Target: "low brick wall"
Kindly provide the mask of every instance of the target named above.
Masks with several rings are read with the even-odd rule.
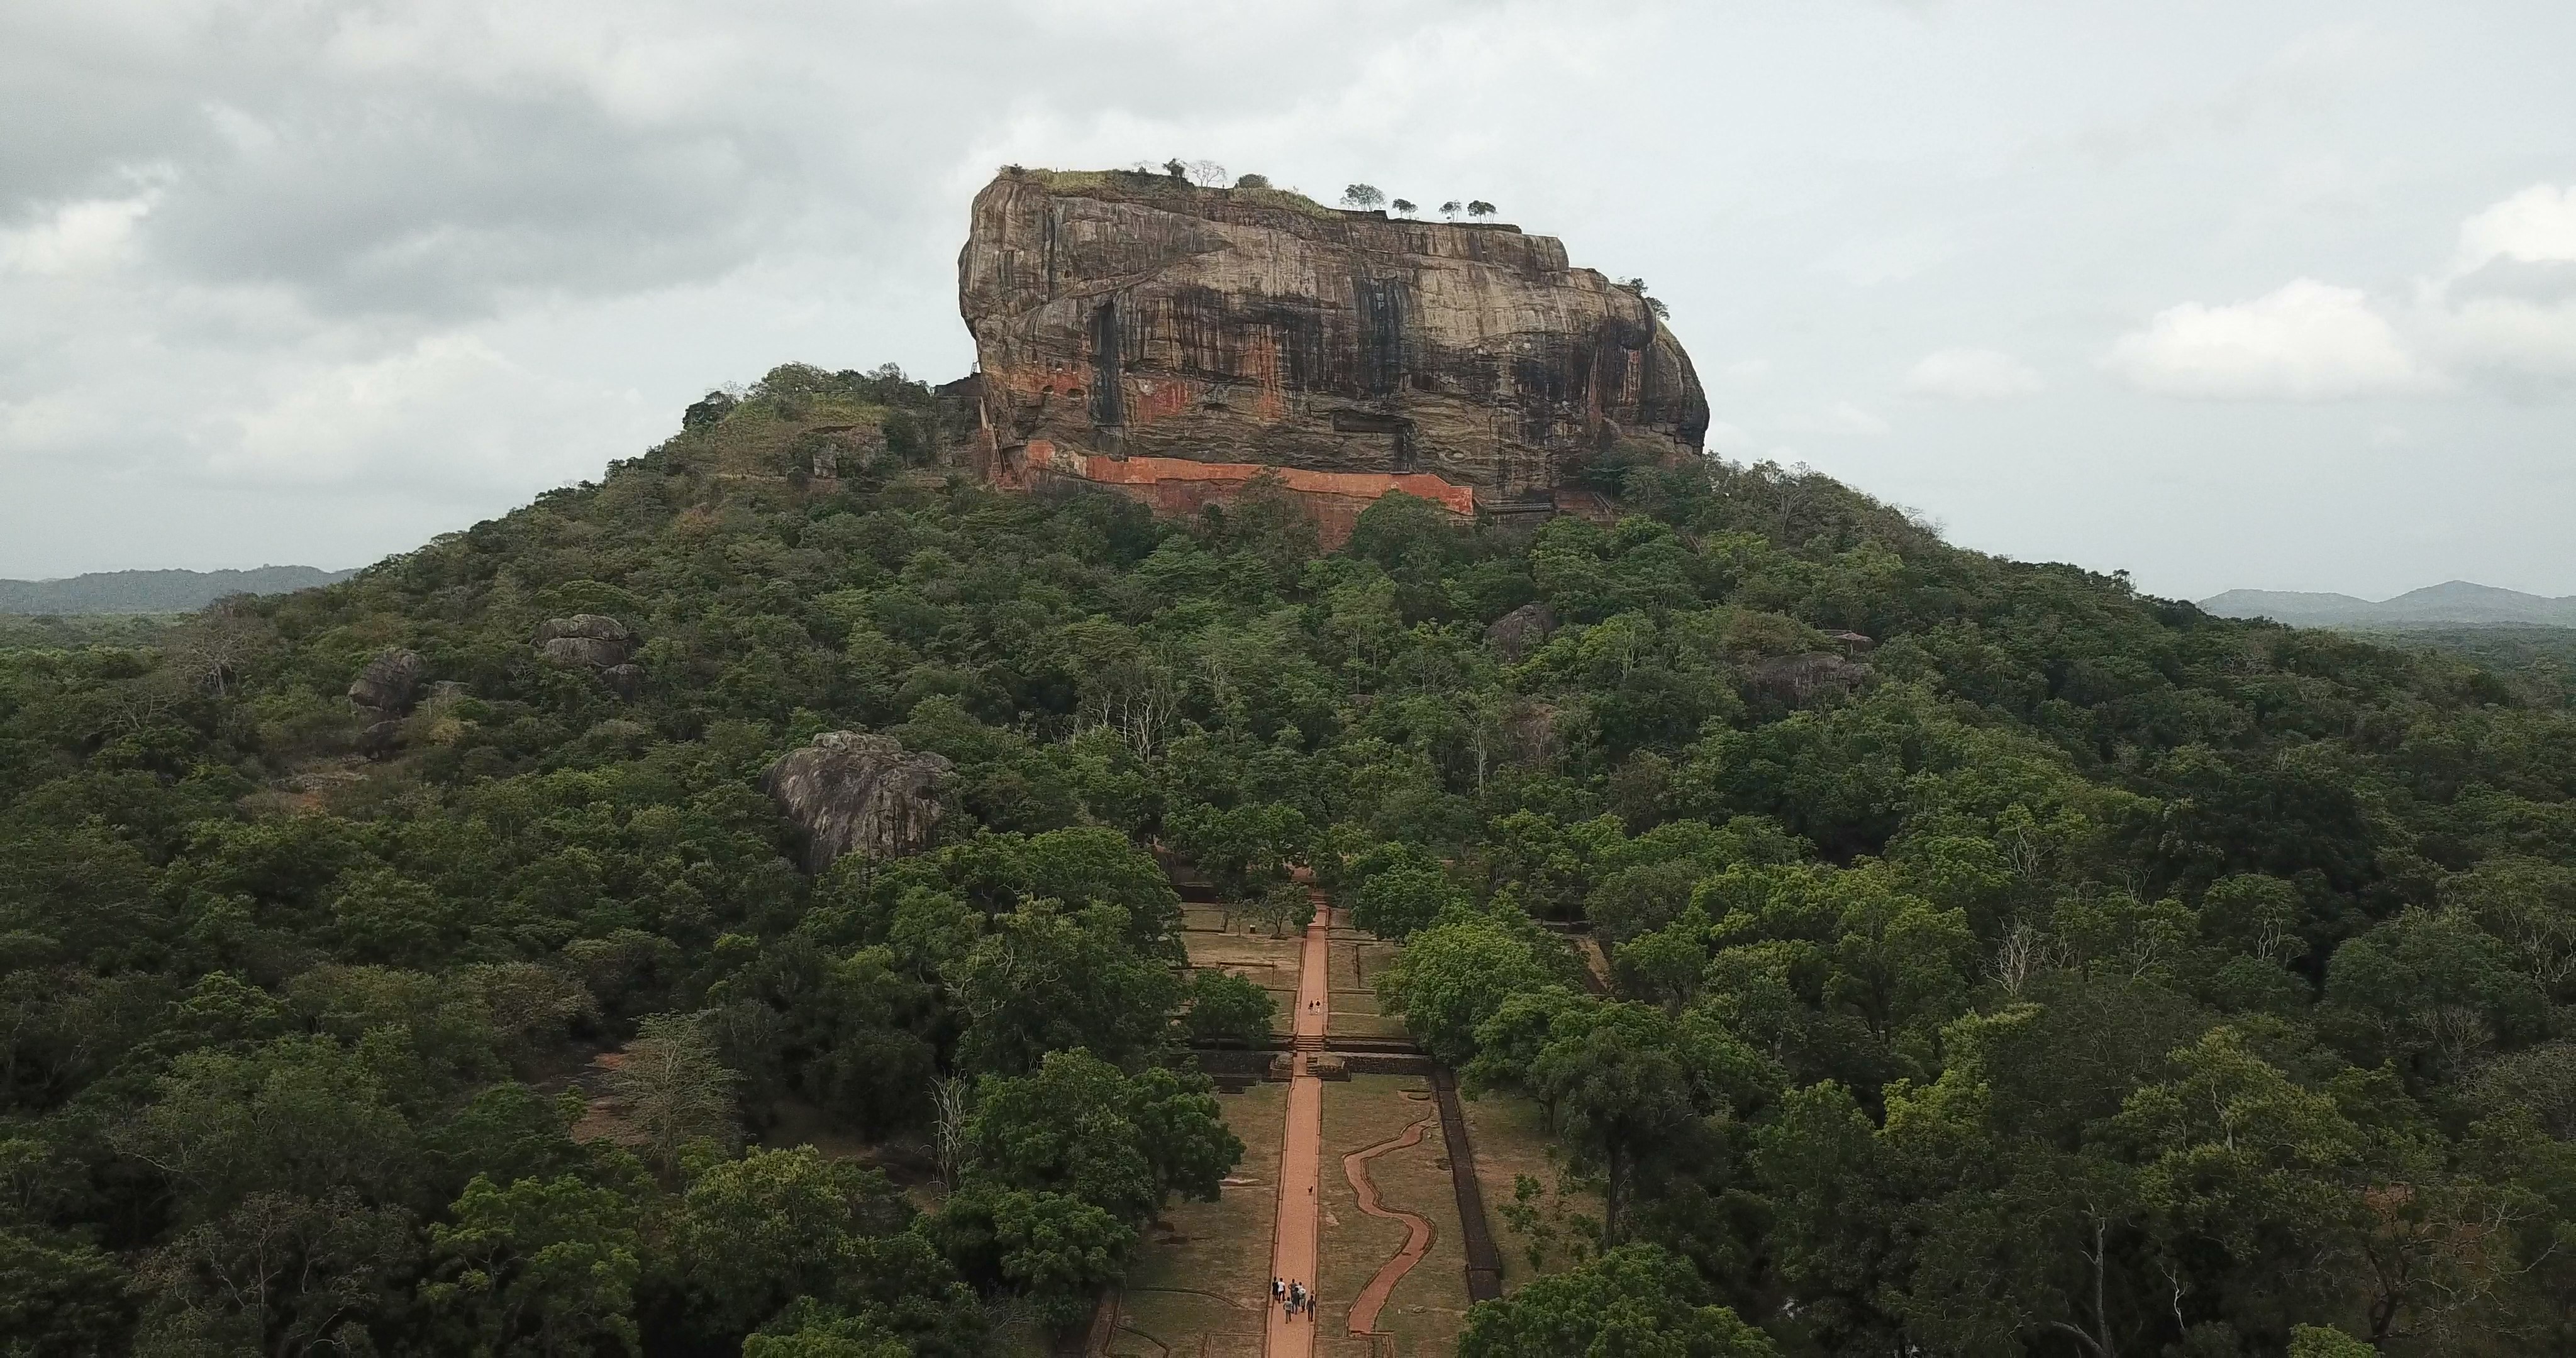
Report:
[[[1466,1258],[1466,1288],[1471,1301],[1495,1300],[1501,1296],[1501,1260],[1492,1238],[1475,1167],[1474,1153],[1456,1090],[1454,1077],[1447,1069],[1435,1067],[1431,1076],[1449,1159]]]

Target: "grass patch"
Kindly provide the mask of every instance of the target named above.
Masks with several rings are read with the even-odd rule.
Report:
[[[1434,1238],[1428,1254],[1398,1283],[1378,1319],[1379,1330],[1393,1336],[1393,1356],[1449,1354],[1461,1329],[1466,1305],[1463,1249],[1447,1159],[1427,1081],[1421,1077],[1362,1075],[1324,1086],[1317,1352],[1330,1358],[1381,1358],[1372,1341],[1348,1336],[1348,1313],[1359,1292],[1406,1241],[1404,1224],[1363,1214],[1344,1172],[1342,1156],[1400,1135],[1408,1125],[1426,1116],[1436,1117],[1418,1144],[1371,1160],[1370,1175],[1384,1205],[1423,1216],[1433,1224]]]
[[[1461,1099],[1493,1239],[1502,1259],[1505,1290],[1512,1290],[1539,1276],[1570,1269],[1593,1244],[1582,1223],[1599,1223],[1605,1210],[1599,1192],[1588,1187],[1560,1193],[1560,1165],[1551,1155],[1544,1111],[1534,1100],[1490,1092],[1482,1097]],[[1524,1176],[1535,1183],[1538,1191],[1526,1201],[1517,1196],[1517,1184]],[[1541,1248],[1535,1265],[1530,1253],[1533,1244]]]
[[[1216,1203],[1175,1202],[1145,1234],[1145,1242],[1119,1300],[1120,1323],[1107,1352],[1120,1358],[1163,1358],[1164,1354],[1258,1354],[1263,1343],[1287,1084],[1264,1083],[1220,1100],[1228,1125],[1245,1144],[1245,1155]]]

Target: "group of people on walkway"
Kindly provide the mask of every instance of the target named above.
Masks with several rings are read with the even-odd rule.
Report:
[[[1301,1311],[1311,1313],[1314,1306],[1314,1297],[1301,1282],[1284,1280],[1274,1275],[1273,1284],[1273,1300],[1284,1305],[1286,1316],[1293,1319]]]

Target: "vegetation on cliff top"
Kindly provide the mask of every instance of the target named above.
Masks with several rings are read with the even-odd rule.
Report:
[[[697,407],[667,445],[329,588],[208,613],[154,644],[57,644],[0,652],[1,1327],[28,1352],[977,1353],[996,1343],[993,1313],[1074,1324],[1168,1195],[1212,1193],[1237,1152],[1182,1044],[1242,998],[1174,973],[1176,900],[1142,843],[1159,838],[1252,897],[1301,864],[1407,947],[1386,988],[1417,1036],[1479,1086],[1527,1091],[1610,1205],[1579,1270],[1472,1316],[1468,1352],[1539,1355],[1680,1335],[1709,1353],[2327,1353],[2357,1335],[2389,1352],[2564,1353],[2576,1320],[2576,719],[2564,692],[2450,657],[2211,617],[2082,570],[1985,558],[1823,478],[1762,466],[1618,471],[1632,516],[1507,539],[1391,495],[1329,556],[1290,506],[1261,498],[1177,524],[1109,496],[1013,500],[914,464],[885,421],[936,418],[932,395],[896,375],[793,370]],[[957,810],[922,857],[805,875],[757,771],[816,732],[864,725],[955,761]],[[349,677],[397,645],[443,682],[381,763],[358,760]],[[632,700],[530,647],[541,620],[587,611],[643,638]],[[626,1125],[583,1141],[556,1090],[591,1051],[628,1043]],[[865,1164],[740,1143],[812,1116],[918,1155]],[[1594,996],[1548,922],[1581,920],[1612,946],[1614,993]],[[818,479],[808,439],[876,426]]]

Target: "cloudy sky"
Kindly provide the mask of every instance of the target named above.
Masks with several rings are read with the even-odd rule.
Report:
[[[0,6],[0,577],[159,566],[355,565],[488,516],[657,441],[693,396],[791,359],[955,377],[972,362],[952,290],[967,201],[1000,163],[1084,167],[1202,157],[1328,198],[1356,179],[1420,201],[1480,196],[1604,272],[1647,277],[1707,379],[1723,455],[1807,463],[1932,516],[1965,546],[2132,572],[2145,589],[2193,598],[2233,586],[2389,593],[2458,576],[2550,594],[2576,593],[2576,14],[2564,0],[2404,3],[1782,0],[1736,3],[1099,0],[1095,3],[265,0],[90,0]]]

